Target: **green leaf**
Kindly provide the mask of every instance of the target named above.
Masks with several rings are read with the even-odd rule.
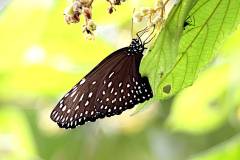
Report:
[[[152,88],[155,96],[158,99],[162,99],[167,98],[175,94],[184,88],[192,84],[201,69],[211,62],[222,43],[230,33],[234,31],[240,20],[240,1],[222,0],[182,0],[174,7],[170,14],[165,26],[159,35],[154,45],[147,55],[143,59],[140,67],[140,71],[143,76],[148,76]],[[185,30],[183,30],[184,21],[189,17],[192,21],[189,26],[185,27]]]
[[[194,84],[190,87],[186,89],[176,96],[172,108],[170,116],[168,117],[167,124],[168,127],[175,131],[179,131],[188,132],[192,134],[205,134],[210,132],[223,125],[227,120],[237,104],[233,98],[236,92],[232,87],[236,88],[239,83],[240,79],[236,80],[231,77],[231,73],[236,69],[232,67],[232,64],[222,64],[211,68],[201,74]],[[214,77],[218,77],[219,79],[217,82]],[[232,99],[231,103],[228,99]]]

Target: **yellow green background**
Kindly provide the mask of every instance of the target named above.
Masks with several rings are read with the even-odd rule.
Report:
[[[201,72],[194,85],[184,90],[174,97],[166,101],[149,104],[139,113],[132,115],[134,109],[126,112],[122,115],[81,126],[74,130],[67,130],[60,129],[49,119],[49,114],[61,96],[67,91],[105,57],[115,50],[129,44],[131,40],[131,19],[133,8],[137,9],[141,6],[151,6],[153,1],[136,0],[128,1],[117,7],[117,11],[110,15],[107,12],[108,5],[104,0],[95,2],[93,8],[93,17],[97,25],[97,33],[94,41],[86,41],[82,33],[81,24],[68,25],[64,22],[63,11],[66,7],[66,1],[48,0],[35,1],[31,0],[11,0],[0,11],[0,160],[119,160],[184,160],[188,159],[205,160],[240,160],[240,76],[239,71],[240,65],[239,61],[240,57],[240,29],[230,36],[219,52],[215,60]],[[4,1],[0,1],[2,6]]]

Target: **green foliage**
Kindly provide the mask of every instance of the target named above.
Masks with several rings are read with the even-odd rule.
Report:
[[[23,111],[21,111],[15,107],[9,106],[2,106],[2,108],[0,108],[0,127],[1,125],[0,132],[0,159],[12,160],[27,159],[33,159],[37,158],[37,153],[29,125],[27,120]],[[5,148],[5,151],[2,150],[2,148]],[[20,125],[21,127],[18,126]]]
[[[198,74],[205,66],[211,62],[222,43],[236,28],[240,21],[240,1],[218,0],[181,0],[178,5],[175,6],[169,16],[165,26],[159,35],[153,47],[142,61],[140,70],[142,74],[148,76],[155,96],[158,99],[163,99],[172,96],[184,88],[192,84]],[[183,30],[184,21],[189,18],[192,19],[192,23]]]
[[[167,122],[167,126],[174,130],[188,132],[196,134],[205,134],[210,132],[220,127],[224,123],[228,120],[230,114],[232,114],[236,107],[239,103],[239,96],[238,92],[240,89],[239,85],[240,81],[240,76],[238,76],[237,71],[240,66],[238,60],[240,56],[235,56],[231,57],[237,60],[233,61],[232,59],[231,63],[227,62],[227,58],[222,63],[215,66],[202,73],[194,84],[194,85],[186,89],[176,96],[175,100],[172,106],[172,110],[171,114],[168,118]],[[236,76],[231,76],[232,72]],[[217,81],[215,77],[218,77]]]
[[[218,146],[214,147],[207,151],[198,155],[194,156],[188,160],[239,160],[240,158],[240,149],[239,151],[240,145],[240,135],[237,135],[233,137],[228,141],[223,143]]]
[[[120,116],[116,116],[85,125],[74,130],[61,130],[49,117],[50,112],[61,95],[105,57],[113,51],[128,44],[131,40],[130,34],[131,18],[133,8],[137,9],[141,6],[152,6],[154,0],[128,1],[123,5],[117,7],[117,11],[110,16],[107,12],[107,4],[97,0],[94,6],[94,18],[99,26],[114,26],[114,32],[122,43],[114,47],[117,40],[112,43],[105,37],[98,34],[95,41],[85,41],[81,32],[81,25],[68,25],[64,23],[62,14],[65,7],[65,1],[49,0],[36,1],[30,0],[12,0],[0,16],[0,33],[1,37],[0,54],[0,155],[1,160],[23,160],[27,159],[56,160],[72,159],[77,160],[106,160],[119,159],[130,160],[134,159],[143,160],[213,160],[217,159],[238,160],[240,154],[239,150],[240,112],[240,77],[239,70],[240,30],[224,45],[223,54],[219,55],[211,67],[202,72],[195,84],[172,98],[152,105],[148,102],[136,111],[143,111],[131,117],[132,110],[126,111]],[[239,6],[237,0],[231,1],[228,6],[226,0],[219,1],[218,8],[205,26],[202,25],[214,5],[215,0],[205,0],[209,6],[202,16],[196,8],[202,0],[191,1],[181,0],[174,8],[163,31],[159,36],[151,52],[144,59],[141,66],[141,70],[150,75],[151,84],[156,84],[154,91],[161,98],[169,97],[192,82],[197,74],[214,56],[221,40],[225,39],[235,28],[232,21],[234,13]],[[203,46],[205,51],[214,46],[215,51],[200,55],[196,51],[202,43],[201,39],[208,28],[212,36],[205,42],[209,45]],[[212,45],[209,40],[214,38],[213,30],[217,30],[223,13],[227,15],[217,41],[217,45]],[[195,25],[187,26],[183,32],[182,28],[183,22],[190,15],[194,15]],[[195,67],[196,56],[200,56],[199,66]],[[187,66],[182,65],[188,56]],[[174,85],[169,86],[172,82],[169,78],[174,78]],[[183,80],[182,76],[186,72],[187,79]],[[187,46],[192,42],[193,48]],[[229,12],[224,12],[227,6]],[[157,75],[158,71],[163,81]],[[200,33],[199,26],[203,27]],[[190,70],[197,71],[191,74]],[[109,35],[113,32],[109,29]],[[194,42],[193,36],[197,36]],[[237,24],[239,19],[234,20]],[[34,51],[29,53],[29,49]],[[181,82],[183,86],[177,84]]]

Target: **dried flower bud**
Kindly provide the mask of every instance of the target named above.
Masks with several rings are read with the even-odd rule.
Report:
[[[141,12],[143,16],[151,13],[151,9],[149,8],[143,8],[142,7]]]
[[[91,10],[91,8],[84,7],[83,10],[84,15],[86,19],[91,19],[92,15]]]
[[[110,6],[108,10],[109,14],[110,14],[114,13],[112,12],[115,11],[115,8],[111,6],[111,8]]]
[[[155,4],[155,8],[163,8],[164,6],[164,4],[162,0],[157,0]]]
[[[64,14],[64,16],[66,23],[70,24],[71,23],[75,23],[79,22],[80,18],[79,17],[80,13],[76,12],[74,12],[72,7],[70,6],[66,8]]]
[[[74,23],[78,23],[80,20],[80,16],[83,15],[85,19],[85,23],[83,26],[83,33],[85,33],[88,40],[89,39],[94,39],[94,32],[96,29],[96,25],[92,19],[92,4],[94,0],[68,0],[70,4],[70,6],[69,6],[65,9],[64,14],[65,21],[69,24]],[[110,14],[115,10],[114,5],[120,5],[122,1],[123,2],[126,0],[107,0],[110,4],[110,9],[109,7],[108,11]]]
[[[96,30],[96,25],[93,20],[89,20],[87,24],[87,29],[93,32],[94,31]]]
[[[90,0],[79,0],[79,2],[83,5],[81,6],[88,7],[92,4],[89,4],[93,2]]]
[[[157,23],[161,22],[162,18],[160,15],[157,15],[157,17],[156,15],[152,21],[153,24],[159,24]]]
[[[75,1],[74,3],[73,1],[72,7],[73,11],[77,12],[75,11],[79,12],[82,12],[82,5],[79,1]]]
[[[159,29],[165,21],[164,16],[165,18],[165,7],[169,1],[166,1],[164,4],[163,0],[157,0],[154,7],[152,8],[143,8],[138,12],[134,14],[134,20],[138,22],[140,22],[144,19],[148,19],[147,24],[149,26],[156,25]]]
[[[117,10],[114,8],[114,5],[121,5],[121,2],[125,2],[125,0],[105,0],[110,3],[110,7],[109,7],[108,11],[110,14],[114,12],[113,11]]]
[[[141,22],[143,18],[142,14],[138,12],[134,14],[133,20],[136,22]]]
[[[110,4],[111,3],[114,5],[120,5],[121,3],[121,1],[119,0],[110,0]]]

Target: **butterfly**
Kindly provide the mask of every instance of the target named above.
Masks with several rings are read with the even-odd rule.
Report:
[[[125,110],[133,108],[137,104],[141,103],[152,98],[153,94],[147,77],[142,77],[139,72],[139,66],[145,49],[145,45],[150,42],[152,38],[147,42],[151,34],[147,37],[145,41],[141,41],[141,36],[147,32],[148,28],[145,29],[137,33],[137,38],[132,39],[131,44],[127,47],[122,48],[114,52],[103,60],[89,73],[83,78],[68,92],[61,99],[51,113],[50,118],[57,123],[60,128],[74,128],[79,125],[83,125],[87,122],[93,122],[100,118],[108,117],[121,114]]]

